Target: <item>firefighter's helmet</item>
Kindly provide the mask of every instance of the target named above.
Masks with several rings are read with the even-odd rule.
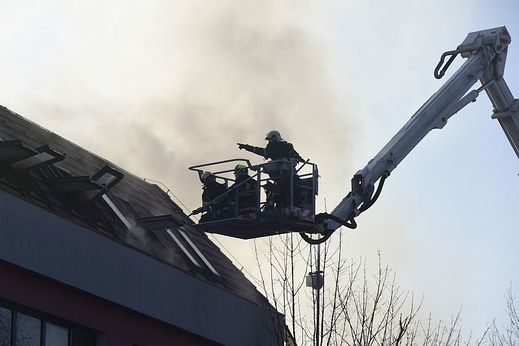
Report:
[[[281,141],[283,140],[279,131],[275,130],[270,130],[266,135],[265,140],[269,141],[270,142],[276,142]]]

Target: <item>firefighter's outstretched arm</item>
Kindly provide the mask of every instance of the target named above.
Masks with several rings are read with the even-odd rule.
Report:
[[[486,92],[494,107],[493,118],[498,120],[515,152],[519,158],[519,100],[514,98],[503,77],[508,45],[512,39],[504,26],[498,28],[470,33],[456,50],[444,53],[435,71],[435,77],[440,79],[458,54],[467,59],[454,75],[430,98],[422,106],[401,129],[364,168],[358,171],[351,180],[351,191],[330,214],[320,214],[319,219],[324,233],[334,231],[342,225],[348,226],[355,225],[354,218],[371,206],[378,196],[385,180],[389,175],[416,145],[433,129],[442,129],[446,124],[448,119],[469,103],[475,100],[482,91]],[[479,80],[482,87],[468,91]],[[374,188],[378,181],[378,188]]]
[[[241,151],[243,149],[245,150],[256,154],[261,156],[265,157],[265,148],[264,148],[253,146],[246,144],[241,143],[237,143],[238,147]]]

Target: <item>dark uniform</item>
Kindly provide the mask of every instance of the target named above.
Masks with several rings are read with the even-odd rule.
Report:
[[[228,196],[222,196],[227,190],[227,185],[224,183],[219,183],[213,178],[209,178],[204,184],[203,188],[202,199],[203,206],[202,209],[207,212],[201,217],[201,221],[207,221],[225,218],[228,217],[230,210]]]
[[[238,215],[250,213],[255,213],[257,209],[259,194],[259,190],[257,184],[257,180],[253,179],[247,174],[242,174],[238,176],[237,175],[235,183],[230,188],[230,196],[229,200],[234,203],[234,212],[238,214]]]
[[[270,165],[265,166],[265,172],[267,172],[274,183],[268,192],[269,199],[275,204],[278,212],[282,212],[283,207],[288,206],[292,200],[294,206],[299,205],[300,193],[300,188],[299,179],[295,173],[295,163],[285,162],[279,162],[281,160],[293,160],[303,162],[305,161],[294,148],[292,144],[281,139],[279,140],[270,140],[265,148],[258,147],[245,144],[238,143],[239,148],[262,156],[266,159],[270,159],[278,162],[274,162]],[[291,178],[293,182],[292,186],[293,190],[293,195],[290,194],[291,184],[290,185]]]
[[[219,183],[214,180],[213,180],[206,182],[203,187],[202,200],[204,206],[216,199],[225,193],[227,189],[227,187],[225,183]]]

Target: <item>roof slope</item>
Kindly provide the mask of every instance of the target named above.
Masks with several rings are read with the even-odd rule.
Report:
[[[101,206],[98,215],[104,222],[100,222],[97,217],[87,218],[67,203],[68,199],[48,187],[43,177],[38,185],[44,197],[31,192],[27,193],[26,189],[19,186],[10,186],[0,179],[0,189],[13,193],[50,211],[121,243],[134,248],[204,281],[263,307],[270,307],[267,301],[246,278],[205,234],[193,228],[180,207],[174,203],[164,191],[156,185],[151,184],[119,167],[26,119],[0,105],[0,141],[20,140],[24,144],[36,148],[46,145],[57,151],[66,155],[64,160],[53,165],[73,176],[92,176],[106,165],[113,167],[124,174],[123,179],[106,193],[124,216],[133,222],[141,218],[168,214],[178,221],[185,220],[188,224],[170,229],[175,232],[182,230],[220,275],[215,275],[208,270],[196,266],[170,235],[162,230],[147,231],[133,225],[130,231],[120,223],[109,208]],[[181,234],[176,233],[179,239]]]

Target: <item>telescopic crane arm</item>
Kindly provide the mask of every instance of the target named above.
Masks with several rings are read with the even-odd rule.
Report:
[[[475,101],[479,94],[484,90],[492,102],[494,109],[492,117],[498,120],[515,152],[519,158],[519,100],[515,99],[503,78],[508,46],[511,38],[505,26],[471,33],[456,50],[444,53],[435,71],[435,78],[441,78],[458,53],[467,59],[459,69],[410,119],[402,128],[365,167],[357,172],[352,179],[351,191],[330,214],[320,214],[320,222],[323,227],[323,234],[329,235],[342,225],[355,228],[354,218],[371,206],[378,196],[385,180],[389,175],[411,151],[431,130],[444,128],[448,119],[469,103]],[[468,91],[479,80],[482,87]],[[378,181],[377,192],[374,187]]]

